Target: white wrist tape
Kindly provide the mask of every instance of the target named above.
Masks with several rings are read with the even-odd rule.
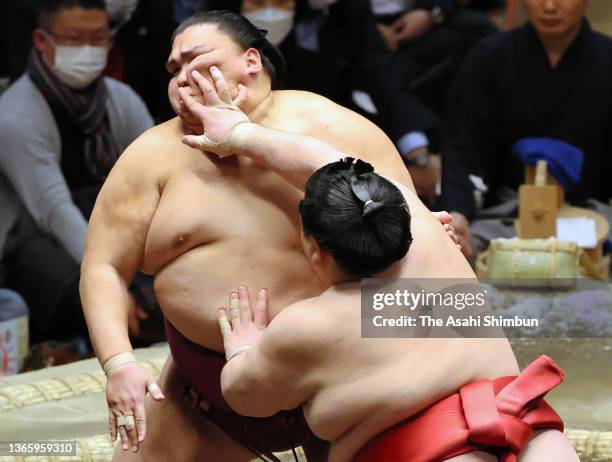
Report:
[[[221,158],[229,157],[237,151],[242,151],[244,148],[245,142],[248,135],[257,125],[252,123],[245,122],[239,124],[232,129],[224,138],[217,142],[214,142],[205,135],[200,135],[196,136],[192,135],[188,136],[196,145],[197,149],[204,151],[212,152],[216,154]]]
[[[107,378],[112,372],[120,366],[125,364],[138,361],[132,352],[124,352],[116,355],[110,358],[102,367]]]
[[[231,133],[229,143],[230,150],[235,151],[243,151],[245,148],[246,140],[253,129],[257,127],[257,124],[251,123],[241,123],[234,128]]]

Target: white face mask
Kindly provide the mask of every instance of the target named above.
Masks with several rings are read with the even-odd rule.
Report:
[[[295,12],[273,7],[267,7],[243,13],[243,16],[248,19],[251,23],[257,27],[268,31],[266,37],[270,42],[276,46],[280,44],[285,39],[292,29],[294,20]]]
[[[315,9],[323,9],[331,5],[337,1],[338,0],[309,0],[309,4],[310,8]]]
[[[65,46],[55,45],[55,60],[52,70],[57,77],[70,87],[77,89],[81,89],[86,87],[94,81],[103,71],[106,66],[108,53],[108,48],[104,47],[94,47],[89,45],[83,46]]]

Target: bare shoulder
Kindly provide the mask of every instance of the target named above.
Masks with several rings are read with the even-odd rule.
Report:
[[[278,112],[276,118],[275,128],[287,131],[299,133],[317,138],[328,143],[336,149],[351,157],[359,158],[372,164],[377,172],[393,178],[408,187],[413,187],[409,174],[394,144],[380,128],[364,117],[322,96],[302,91],[282,91],[277,93]]]
[[[350,124],[351,130],[365,129],[369,131],[379,131],[378,127],[360,115],[349,109],[344,107],[321,95],[305,91],[286,90],[277,92],[283,113],[289,115],[292,124],[302,129],[294,131],[313,136],[321,134],[321,129],[332,133],[338,131],[345,134],[346,124]]]
[[[155,179],[159,181],[165,181],[172,173],[174,168],[182,164],[182,156],[177,153],[184,151],[184,147],[181,143],[181,134],[178,119],[172,119],[146,131],[130,144],[122,154],[113,169],[109,178],[128,175],[135,179],[140,178]]]
[[[146,160],[153,161],[164,156],[164,152],[178,142],[180,143],[180,138],[177,139],[178,131],[177,133],[178,123],[173,119],[158,125],[154,126],[143,133],[129,145],[119,159],[124,163],[133,163]]]

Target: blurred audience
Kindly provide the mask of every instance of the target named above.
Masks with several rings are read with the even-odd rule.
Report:
[[[106,0],[110,12],[112,2],[129,4],[130,8],[122,10],[113,6],[119,15],[117,17],[119,22],[114,24],[115,42],[111,57],[115,66],[114,72],[108,73],[131,86],[145,101],[156,123],[166,121],[175,115],[169,103],[167,92],[170,77],[164,66],[171,51],[171,36],[178,24],[173,7],[179,0],[140,0],[135,7],[135,0]]]
[[[139,3],[139,0],[105,0],[106,9],[110,26],[114,30],[118,30],[122,25],[127,23],[131,18]]]
[[[481,249],[491,237],[511,237],[513,233],[513,220],[501,221],[495,218],[508,216],[516,210],[516,189],[523,181],[523,163],[511,154],[512,146],[525,137],[545,137],[567,142],[583,151],[584,157],[581,180],[568,191],[567,198],[572,202],[582,203],[587,198],[608,202],[612,195],[612,185],[605,174],[612,168],[612,39],[593,31],[584,15],[591,0],[523,0],[529,22],[520,28],[485,40],[474,48],[460,71],[449,98],[449,112],[454,134],[443,150],[442,194],[439,205],[453,212],[455,230],[461,234],[464,246],[470,242],[470,220],[487,216],[492,220],[478,220],[472,223],[472,242]]]
[[[162,122],[174,116],[167,97],[167,87],[169,80],[164,64],[170,51],[170,37],[178,24],[174,16],[173,5],[180,0],[105,0],[113,40],[104,74],[129,84],[143,99],[156,122]],[[3,0],[0,5],[0,53],[4,47],[6,60],[3,64],[5,71],[0,68],[0,77],[6,75],[13,81],[20,77],[26,69],[32,45],[32,33],[38,25],[38,11],[41,0]]]
[[[142,100],[127,85],[100,76],[106,65],[111,37],[104,0],[40,0],[38,26],[33,33],[34,47],[30,53],[26,72],[0,96],[0,138],[3,142],[0,151],[0,257],[5,270],[5,285],[21,294],[31,308],[30,326],[33,340],[87,336],[79,299],[78,281],[88,219],[101,186],[121,152],[139,135],[152,126],[153,122]]]
[[[380,29],[390,48],[397,51],[397,56],[404,80],[423,102],[440,114],[445,108],[448,89],[462,61],[474,44],[484,37],[497,31],[496,27],[484,13],[468,8],[471,0],[370,0]]]

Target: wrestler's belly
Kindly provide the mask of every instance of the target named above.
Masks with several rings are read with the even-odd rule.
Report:
[[[155,290],[158,301],[165,316],[183,335],[201,346],[223,352],[222,340],[218,326],[217,308],[221,306],[227,306],[229,293],[241,284],[246,284],[256,296],[257,289],[266,287],[270,294],[269,314],[271,318],[283,308],[299,300],[317,295],[323,291],[300,248],[279,248],[277,243],[251,239],[247,235],[242,239],[225,240],[191,249],[164,267],[155,277]]]

